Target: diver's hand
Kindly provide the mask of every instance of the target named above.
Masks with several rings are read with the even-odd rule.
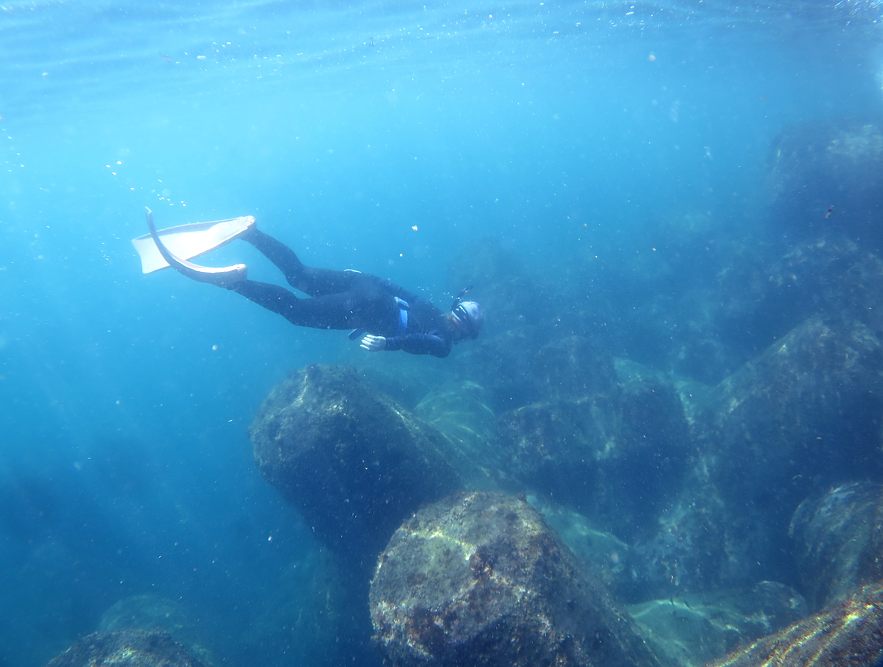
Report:
[[[360,347],[368,351],[380,351],[386,348],[386,338],[382,336],[376,336],[369,334],[365,334],[360,341]]]

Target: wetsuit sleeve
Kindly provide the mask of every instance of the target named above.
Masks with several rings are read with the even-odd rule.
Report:
[[[385,350],[391,351],[395,351],[399,350],[413,354],[428,354],[440,357],[446,357],[450,353],[451,345],[449,341],[442,337],[434,334],[426,333],[416,333],[402,336],[390,337],[386,338]]]

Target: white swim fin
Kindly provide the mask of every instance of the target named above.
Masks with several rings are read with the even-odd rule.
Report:
[[[221,246],[239,236],[255,224],[254,216],[241,216],[234,218],[214,221],[185,224],[156,231],[163,246],[177,259],[188,260]],[[147,274],[171,266],[149,232],[132,240],[132,244],[140,256],[143,274]]]
[[[222,267],[209,267],[196,264],[171,252],[155,226],[151,209],[145,208],[150,240],[164,263],[194,280],[205,282],[228,288],[232,285],[246,279],[247,268],[245,264],[238,264]],[[221,232],[212,234],[207,229],[197,233],[190,244],[180,244],[184,253],[199,254],[230,240],[240,235],[255,223],[253,218],[247,216],[236,220],[240,221],[238,225],[232,225],[232,229],[225,225],[221,225]],[[148,266],[156,266],[155,270],[161,267],[154,258]],[[202,224],[216,227],[220,222],[228,223],[234,220]],[[144,255],[139,248],[139,253],[142,257],[142,266],[146,274]],[[180,237],[180,231],[173,234],[171,238]],[[169,229],[180,230],[187,225]],[[210,241],[214,244],[210,247],[206,247]]]

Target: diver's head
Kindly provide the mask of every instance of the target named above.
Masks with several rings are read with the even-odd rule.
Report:
[[[482,311],[478,303],[470,300],[464,301],[457,300],[453,306],[451,312],[451,318],[460,338],[477,338],[484,319]]]

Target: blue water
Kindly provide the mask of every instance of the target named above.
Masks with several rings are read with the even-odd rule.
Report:
[[[287,664],[293,655],[322,665],[321,650],[266,644],[257,659],[243,638],[264,612],[273,573],[315,559],[318,546],[254,468],[246,429],[263,397],[288,371],[313,362],[351,362],[359,351],[340,334],[301,330],[237,297],[167,272],[143,277],[129,239],[144,232],[143,207],[153,208],[159,226],[248,214],[316,265],[357,267],[424,291],[443,306],[459,285],[452,285],[446,267],[479,238],[495,237],[528,267],[547,275],[577,257],[642,253],[661,242],[654,224],[665,215],[703,214],[735,230],[760,225],[765,160],[773,137],[787,124],[836,116],[879,114],[883,93],[883,8],[878,1],[744,1],[431,3],[375,2],[165,2],[9,0],[0,4],[0,480],[0,665],[38,665],[96,626],[100,614],[118,599],[148,591],[184,602],[212,620],[215,657],[230,664]],[[230,246],[217,259],[248,261],[256,278],[274,275],[252,253]],[[490,315],[489,331],[507,329]]]

